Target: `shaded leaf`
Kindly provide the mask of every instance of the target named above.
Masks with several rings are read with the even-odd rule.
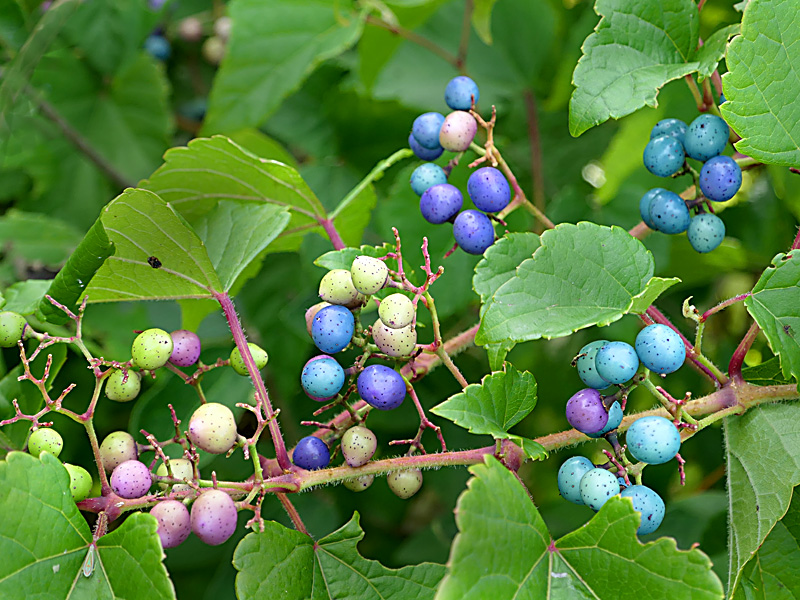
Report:
[[[774,357],[758,365],[742,369],[742,376],[747,382],[762,386],[769,385],[780,385],[789,383],[792,381],[783,376],[779,357]]]
[[[81,241],[81,233],[74,227],[60,220],[42,214],[30,213],[12,209],[0,217],[0,243],[7,258],[29,262],[39,263],[52,268],[60,267]],[[41,235],[43,231],[47,232],[46,236]]]
[[[492,45],[491,20],[491,15],[493,7],[497,0],[475,0],[472,16],[472,24],[476,32],[483,42],[488,45]]]
[[[17,282],[6,289],[6,303],[3,309],[8,311],[12,311],[24,315],[29,315],[34,314],[44,296],[47,292],[51,284],[51,280],[43,280],[31,279],[25,281]]]
[[[740,32],[740,25],[737,23],[722,28],[714,32],[708,39],[704,40],[704,44],[697,52],[696,59],[699,63],[697,70],[699,79],[701,80],[710,76],[716,70],[719,63],[725,55],[728,40]]]

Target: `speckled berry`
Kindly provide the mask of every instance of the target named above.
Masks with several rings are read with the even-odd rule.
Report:
[[[323,301],[328,302],[333,305],[339,305],[354,308],[361,305],[364,301],[364,297],[355,287],[352,280],[351,271],[346,269],[333,269],[324,275],[319,286],[319,295]]]
[[[428,149],[419,144],[414,137],[413,134],[409,134],[408,141],[409,146],[417,157],[422,160],[428,161],[432,161],[439,157],[443,153],[444,149],[440,146],[434,149]]]
[[[568,401],[566,405],[566,417],[571,426],[583,433],[595,433],[600,431],[606,426],[608,419],[608,414],[603,404],[603,400],[599,392],[592,388],[586,388],[574,394]]]
[[[691,220],[687,232],[687,239],[694,250],[700,253],[705,253],[710,252],[718,247],[724,239],[726,230],[724,222],[717,215],[709,213],[704,213],[694,216]]]
[[[152,484],[152,476],[147,466],[143,463],[136,460],[128,460],[118,465],[114,469],[111,475],[110,482],[112,489],[118,496],[128,499],[133,499],[140,498],[147,494]]]
[[[352,282],[357,291],[365,295],[370,295],[374,294],[384,287],[388,278],[388,268],[384,261],[376,258],[362,255],[355,258],[351,266],[350,270]]]
[[[222,404],[209,402],[200,406],[192,415],[189,422],[188,435],[190,440],[201,449],[213,454],[222,454],[227,452],[235,443],[238,435],[234,415],[230,408]]]
[[[417,142],[426,149],[433,150],[437,149],[440,145],[439,138],[439,133],[445,118],[443,115],[437,112],[429,112],[419,115],[414,121],[412,127],[412,134]]]
[[[435,185],[447,183],[447,176],[444,170],[439,166],[433,163],[427,162],[416,168],[412,173],[410,179],[410,184],[413,191],[420,196],[429,188]]]
[[[456,186],[446,183],[431,186],[422,194],[419,205],[420,211],[424,219],[430,223],[435,224],[442,224],[452,219],[457,215],[463,204],[463,196]]]
[[[683,364],[686,358],[686,350],[685,345],[679,334],[669,327],[662,324],[651,324],[640,331],[635,340],[635,349],[639,359],[649,370],[661,374],[669,374],[678,370]]]
[[[45,451],[56,457],[59,456],[63,448],[63,438],[57,431],[51,428],[39,428],[32,432],[28,440],[28,452],[35,457],[39,457],[41,452]]]
[[[128,369],[113,369],[112,373],[107,377],[105,385],[105,392],[107,397],[111,400],[119,402],[127,402],[136,398],[140,392],[141,386],[141,377],[138,372]]]
[[[344,480],[343,485],[348,489],[355,492],[360,492],[364,491],[370,487],[374,480],[374,475],[371,474],[365,475],[352,479]]]
[[[150,514],[157,519],[158,523],[157,532],[163,548],[172,548],[178,546],[186,540],[191,532],[191,520],[189,512],[185,505],[181,502],[174,500],[168,500],[157,503],[150,511]]]
[[[422,486],[423,478],[421,470],[417,469],[409,469],[390,473],[387,477],[387,482],[392,492],[402,499],[407,499],[416,494]]]
[[[650,206],[650,218],[656,230],[668,234],[678,234],[684,232],[688,227],[690,222],[691,216],[687,207],[683,199],[678,195],[673,192],[668,191],[664,191],[652,199]]]
[[[477,130],[477,123],[474,117],[470,113],[458,110],[450,113],[445,119],[442,125],[439,136],[439,144],[446,150],[454,152],[461,152],[467,150],[475,137]]]
[[[467,187],[468,195],[478,209],[488,213],[495,213],[501,211],[511,202],[511,192],[508,182],[501,171],[491,166],[487,166],[478,169],[471,174],[468,180]]]
[[[331,399],[339,393],[345,381],[345,373],[343,369],[335,359],[327,355],[319,355],[309,360],[305,365],[301,373],[301,385],[306,394],[314,400],[322,401]]]
[[[633,485],[626,488],[621,492],[620,496],[631,498],[634,510],[638,511],[641,516],[641,522],[636,534],[643,535],[654,532],[660,525],[663,520],[665,512],[665,505],[663,500],[654,490],[642,485]]]
[[[161,329],[153,328],[144,331],[137,336],[132,345],[131,354],[135,365],[143,369],[154,370],[165,365],[171,356],[173,349],[173,343],[172,338],[169,333]]]
[[[609,340],[598,340],[587,344],[580,349],[579,356],[575,363],[580,378],[588,387],[600,390],[608,388],[611,384],[597,374],[595,363],[596,354]]]
[[[21,315],[17,313],[9,311],[2,311],[0,314],[0,347],[8,348],[16,346],[18,341],[22,340],[24,329],[27,323],[25,318]]]
[[[391,328],[386,326],[380,318],[373,323],[372,332],[373,340],[380,350],[386,354],[393,357],[403,357],[408,356],[416,349],[417,334],[416,329],[411,325],[401,328]]]
[[[705,162],[701,170],[699,181],[700,188],[704,196],[713,201],[721,202],[729,200],[738,192],[742,184],[742,174],[741,169],[734,159],[728,156],[716,156]]]
[[[191,461],[183,458],[174,458],[169,461],[173,478],[191,481],[194,479],[194,469]],[[159,487],[163,490],[167,490],[171,486],[174,492],[190,491],[193,488],[188,484],[181,484],[159,483]],[[161,463],[157,469],[156,475],[166,478],[169,474],[166,464]]]
[[[657,230],[657,227],[650,214],[652,201],[662,193],[668,191],[662,188],[653,188],[644,194],[641,199],[639,205],[640,215],[645,224],[651,229]]]
[[[650,416],[637,419],[629,428],[626,435],[626,440],[629,452],[638,460],[650,464],[663,464],[674,458],[680,448],[680,433],[670,419],[658,416]]]
[[[680,119],[672,118],[669,118],[658,121],[652,129],[650,135],[650,139],[663,136],[670,136],[675,138],[682,142],[687,129],[687,124]]]
[[[267,352],[259,346],[253,343],[248,343],[247,346],[258,370],[263,369],[268,362],[269,357]],[[234,347],[229,358],[230,364],[236,373],[243,376],[248,376],[249,374],[244,360],[238,347]]]
[[[620,493],[620,486],[618,481],[616,475],[605,469],[598,468],[594,468],[583,475],[580,484],[580,489],[581,497],[584,503],[595,511],[599,511],[608,499]]]
[[[595,433],[587,433],[587,435],[592,438],[598,438],[603,436],[607,433],[619,427],[623,418],[623,411],[619,402],[615,401],[609,409],[608,412],[608,419],[606,425],[599,431]]]
[[[63,463],[64,468],[67,470],[70,478],[70,490],[73,500],[77,503],[89,497],[92,486],[92,478],[88,471],[82,467],[68,463]]]
[[[495,231],[491,220],[484,213],[470,209],[459,213],[454,222],[453,229],[453,235],[460,248],[469,254],[480,255],[494,243],[495,239]]]
[[[334,354],[344,349],[349,345],[355,330],[355,320],[353,315],[346,307],[333,305],[320,309],[313,319],[312,328],[312,338],[317,347],[326,354]]]
[[[416,312],[416,308],[410,298],[400,293],[394,293],[383,299],[379,305],[378,312],[381,321],[388,327],[394,329],[400,329],[408,326],[413,322]]]
[[[117,431],[109,434],[103,441],[100,447],[100,455],[103,466],[107,472],[111,472],[120,464],[126,461],[138,459],[138,447],[132,435],[124,431]]]
[[[683,139],[686,155],[694,159],[705,162],[711,158],[718,155],[724,150],[729,138],[729,129],[727,123],[718,116],[706,113],[699,116],[689,125]]]
[[[321,309],[332,305],[327,302],[319,302],[306,310],[305,314],[305,318],[307,331],[309,336],[312,336],[312,327],[314,319],[316,315]]]
[[[222,491],[212,489],[202,493],[193,503],[190,516],[191,529],[200,540],[209,545],[214,546],[220,545],[229,539],[235,531],[237,523],[237,512],[235,504],[229,495]]]
[[[557,481],[558,489],[562,497],[573,503],[581,505],[584,503],[580,493],[580,482],[584,474],[595,468],[592,462],[587,458],[583,456],[574,456],[563,462],[558,472]]]
[[[396,371],[384,365],[369,365],[359,375],[357,381],[357,388],[360,396],[372,406],[381,410],[391,410],[400,406],[406,395],[406,383],[402,376]]]
[[[188,367],[193,365],[198,361],[201,351],[201,342],[196,333],[184,329],[174,331],[170,334],[173,341],[173,350],[170,358],[170,362],[181,367]]]
[[[312,436],[306,436],[299,441],[292,454],[292,462],[299,467],[308,470],[314,470],[323,468],[329,465],[330,461],[330,451],[327,445],[319,438]]]
[[[474,80],[466,76],[457,76],[448,82],[446,87],[444,96],[446,104],[453,110],[461,110],[466,111],[470,110],[474,99],[476,105],[480,96],[478,87]]]
[[[348,429],[341,438],[341,450],[345,460],[350,467],[359,467],[369,462],[376,452],[377,446],[377,436],[369,429],[362,426],[355,426]]]
[[[684,163],[685,159],[685,154],[682,142],[673,136],[663,135],[650,140],[645,148],[643,155],[644,166],[653,174],[662,177],[668,177],[672,175],[680,169]]]
[[[598,375],[613,384],[621,384],[630,380],[635,374],[639,365],[639,359],[634,349],[631,345],[624,342],[616,341],[605,344],[597,353],[595,359],[595,363]]]

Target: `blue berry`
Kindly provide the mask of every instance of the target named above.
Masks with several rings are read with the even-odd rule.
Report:
[[[580,489],[581,497],[584,503],[595,511],[599,511],[608,499],[620,493],[620,486],[616,475],[605,469],[599,468],[595,468],[585,473],[580,482]]]
[[[628,487],[628,482],[627,484],[624,478],[625,477],[618,476],[617,479],[620,485],[621,489],[623,489],[623,490]]]
[[[650,213],[652,202],[662,193],[668,191],[662,188],[653,188],[644,194],[640,201],[640,206],[639,206],[641,218],[649,228],[655,230],[657,229],[656,225],[652,219]]]
[[[663,177],[669,177],[678,171],[684,163],[685,157],[684,149],[680,140],[672,136],[666,135],[651,139],[648,143],[644,151],[643,158],[645,167],[655,175]]]
[[[501,171],[493,167],[483,167],[472,173],[468,179],[467,190],[472,201],[479,210],[489,213],[494,213],[502,210],[510,203],[511,193],[509,185]]]
[[[428,112],[419,116],[414,120],[412,128],[412,135],[420,145],[429,150],[435,150],[440,147],[439,138],[440,129],[445,119],[444,115],[436,112]]]
[[[440,157],[445,150],[440,146],[434,149],[428,149],[420,145],[414,137],[412,132],[409,136],[408,140],[409,146],[417,157],[422,160],[428,161],[432,161]]]
[[[654,532],[660,525],[663,519],[665,512],[665,505],[663,500],[654,490],[642,485],[632,485],[621,492],[620,496],[631,498],[633,504],[633,508],[641,514],[641,523],[636,534],[643,535]]]
[[[433,163],[428,162],[421,165],[413,171],[410,180],[411,187],[416,194],[420,196],[428,189],[434,185],[447,183],[447,176],[444,170],[439,166]]]
[[[675,138],[682,142],[687,129],[687,124],[680,119],[672,118],[668,118],[660,121],[652,128],[650,135],[650,139],[662,136],[670,136]]]
[[[453,218],[457,215],[463,204],[463,196],[456,186],[446,183],[431,186],[421,195],[420,202],[420,210],[422,215],[425,220],[433,224],[441,224],[446,222]]]
[[[588,458],[581,456],[574,456],[564,461],[559,470],[557,479],[559,492],[563,498],[573,503],[581,505],[583,502],[580,492],[580,482],[584,474],[595,468],[593,464]]]
[[[718,247],[724,239],[725,233],[725,226],[723,221],[718,216],[708,213],[702,213],[692,218],[687,231],[687,237],[692,247],[699,253],[706,253],[711,251]]]
[[[357,379],[357,388],[360,396],[372,406],[381,410],[390,410],[398,407],[403,401],[406,395],[406,385],[401,375],[392,369],[383,365],[370,365],[364,369]]]
[[[597,438],[604,436],[607,433],[619,427],[623,418],[623,411],[618,401],[615,401],[612,405],[608,412],[608,420],[606,426],[596,433],[587,433],[588,437]]]
[[[171,54],[171,49],[169,41],[162,36],[153,34],[147,37],[144,43],[145,51],[157,60],[164,61],[168,60]]]
[[[466,76],[458,76],[451,80],[447,85],[445,91],[445,102],[452,110],[470,110],[473,100],[477,104],[479,97],[479,90],[477,84],[470,78]]]
[[[598,391],[592,388],[586,388],[574,394],[568,401],[566,405],[566,416],[568,421],[572,427],[585,434],[596,433],[600,431],[607,425],[608,419],[608,414],[603,404],[602,398]]]
[[[314,470],[326,467],[330,462],[330,451],[327,445],[319,438],[312,436],[307,436],[300,440],[294,450],[292,457],[293,463],[297,466],[307,470]]]
[[[668,191],[664,191],[652,200],[650,208],[650,216],[656,230],[668,234],[676,234],[684,232],[688,228],[691,216],[687,207],[683,199],[673,192]]]
[[[638,419],[631,425],[626,435],[626,441],[631,455],[639,461],[651,464],[663,464],[674,458],[680,448],[680,436],[677,428],[669,419],[658,416],[651,416]]]
[[[701,114],[690,124],[684,137],[684,145],[687,156],[700,161],[706,161],[722,152],[726,146],[729,136],[729,129],[725,121],[716,115],[708,114]]]
[[[738,192],[742,183],[742,174],[741,169],[734,159],[728,156],[715,156],[707,161],[703,166],[700,175],[699,183],[702,193],[711,200],[720,202],[729,200]]]
[[[666,325],[660,324],[651,324],[640,331],[635,340],[635,349],[640,361],[650,370],[660,374],[669,374],[678,370],[684,363],[686,356],[686,349],[684,343],[679,334]]]
[[[333,354],[342,350],[348,346],[353,335],[355,326],[354,316],[345,306],[331,305],[319,310],[312,321],[312,338],[317,347],[324,353]]]
[[[639,360],[633,347],[624,342],[616,341],[604,345],[597,353],[595,360],[597,372],[600,376],[613,384],[621,384],[630,380],[634,376],[639,365]]]
[[[327,400],[336,396],[343,386],[345,379],[344,371],[337,361],[328,355],[320,355],[309,360],[304,367],[301,374],[301,384],[307,395],[316,400]]]
[[[476,210],[469,209],[462,212],[457,216],[454,222],[453,233],[455,239],[459,246],[466,252],[470,254],[480,255],[494,243],[495,235],[494,227],[490,219],[484,214]]]
[[[575,367],[577,367],[579,376],[586,386],[599,390],[609,388],[610,383],[597,374],[595,363],[596,354],[605,344],[609,343],[608,340],[599,340],[585,345],[579,352],[580,357],[576,361]]]

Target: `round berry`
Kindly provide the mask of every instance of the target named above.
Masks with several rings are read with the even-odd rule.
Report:
[[[566,405],[566,417],[571,426],[583,433],[595,433],[600,431],[606,426],[608,419],[608,414],[603,404],[602,398],[598,391],[592,388],[585,388],[572,396],[568,401]]]
[[[232,19],[227,16],[222,16],[215,21],[213,25],[213,30],[215,35],[226,41],[229,39],[232,28]]]
[[[301,439],[295,448],[292,456],[292,460],[295,465],[306,470],[314,470],[326,467],[330,462],[330,451],[325,442],[318,438],[313,436],[308,436]]]
[[[494,243],[495,237],[494,227],[490,219],[483,213],[476,210],[466,210],[458,214],[454,222],[453,231],[454,238],[458,244],[465,252],[475,255],[480,255]]]
[[[35,457],[39,457],[41,452],[45,451],[56,457],[59,456],[63,448],[63,438],[56,430],[49,428],[39,428],[32,432],[28,440],[28,452]]]
[[[372,406],[381,410],[389,410],[399,407],[406,395],[406,384],[402,376],[396,371],[384,365],[369,365],[359,375],[357,381],[357,388],[360,396]]]
[[[139,373],[135,371],[127,369],[114,369],[106,380],[105,389],[106,396],[111,400],[119,402],[127,402],[136,398],[140,392],[141,386],[141,377]]]
[[[145,51],[157,60],[164,61],[168,60],[171,54],[171,47],[169,41],[165,38],[163,36],[154,34],[147,37],[144,43]]]
[[[588,458],[581,456],[573,456],[562,463],[558,473],[557,479],[559,492],[563,498],[573,503],[581,505],[583,502],[580,492],[580,481],[584,474],[595,468],[593,464]]]
[[[665,505],[663,500],[654,490],[642,485],[632,485],[622,490],[620,496],[631,498],[634,510],[640,513],[641,517],[641,523],[636,534],[643,535],[654,532],[660,525],[663,519],[665,512]]]
[[[173,478],[178,479],[182,479],[192,481],[194,478],[194,467],[190,460],[182,458],[170,459],[169,462]],[[168,489],[171,485],[174,492],[190,491],[193,488],[187,484],[181,484],[159,483],[159,487],[163,490]],[[156,475],[166,478],[169,474],[166,464],[163,463],[157,468]]]
[[[335,305],[341,305],[350,308],[354,308],[361,305],[364,298],[354,286],[350,270],[344,269],[334,269],[325,274],[320,283],[319,288],[319,296],[325,301]]]
[[[354,426],[347,430],[342,437],[341,442],[341,450],[345,460],[350,467],[359,467],[369,462],[376,452],[377,446],[377,436],[369,429],[362,426]]]
[[[321,309],[332,305],[327,302],[320,302],[307,309],[305,313],[305,318],[308,335],[312,337],[312,327],[314,318]]]
[[[219,65],[223,58],[225,53],[226,47],[225,41],[217,36],[211,36],[205,40],[201,48],[201,54],[210,65]]]
[[[309,360],[305,365],[301,374],[301,385],[306,394],[313,399],[321,401],[331,399],[339,393],[345,381],[345,372],[336,360],[326,355],[319,355]]]
[[[244,360],[238,347],[234,347],[230,355],[229,360],[231,366],[237,374],[244,376],[248,376],[249,374]],[[268,354],[264,349],[253,343],[248,343],[247,346],[258,370],[263,369],[268,362]]]
[[[727,123],[718,116],[706,113],[699,116],[690,124],[684,136],[683,142],[687,156],[704,162],[715,156],[719,155],[724,149],[728,141],[729,135],[729,129]]]
[[[423,479],[421,470],[417,469],[410,469],[406,470],[391,472],[387,477],[387,481],[390,488],[393,493],[402,499],[407,499],[417,493],[421,487]]]
[[[422,160],[428,161],[432,161],[439,157],[444,151],[441,146],[435,149],[428,149],[420,145],[416,140],[412,134],[409,134],[408,142],[409,146],[417,157]]]
[[[102,464],[106,472],[111,472],[120,464],[126,461],[135,460],[138,458],[138,447],[132,435],[124,431],[117,431],[109,434],[103,441],[100,447],[100,455]]]
[[[470,78],[466,76],[457,76],[448,83],[445,89],[445,101],[450,109],[457,110],[467,111],[471,109],[473,102],[477,104],[479,97],[479,90],[477,84]]]
[[[580,491],[583,502],[585,504],[595,511],[599,511],[608,499],[620,493],[620,486],[618,481],[616,475],[605,469],[599,468],[594,468],[583,475],[580,482]]]
[[[599,431],[595,433],[587,433],[587,435],[592,438],[598,438],[603,436],[607,433],[619,427],[623,418],[623,411],[618,401],[615,401],[608,411],[608,419],[606,425]]]
[[[205,543],[212,546],[220,545],[229,539],[235,531],[237,523],[237,512],[235,504],[229,495],[220,490],[211,489],[200,494],[192,506],[190,518],[191,530]]]
[[[657,226],[652,219],[650,213],[653,200],[662,193],[668,191],[661,188],[653,188],[644,194],[640,201],[640,206],[639,206],[641,218],[650,229],[656,230]]]
[[[319,310],[313,319],[312,328],[312,338],[317,347],[326,354],[334,354],[346,348],[349,344],[354,334],[355,322],[353,314],[346,307],[333,305]]]
[[[428,112],[418,116],[414,121],[412,127],[412,134],[418,143],[425,148],[431,150],[435,150],[440,146],[439,139],[439,133],[445,118],[443,115],[437,112]]]
[[[668,234],[678,234],[684,232],[688,227],[691,217],[688,209],[683,199],[675,193],[669,191],[665,191],[653,198],[650,208],[650,216],[656,230]]]
[[[92,486],[92,480],[91,476],[87,470],[79,466],[68,463],[63,463],[64,468],[66,469],[70,477],[70,491],[74,501],[77,503],[89,497]]]
[[[131,354],[135,365],[143,369],[154,370],[165,365],[169,359],[174,348],[172,338],[169,333],[161,329],[153,328],[144,331],[137,336],[132,345]]]
[[[400,329],[409,325],[413,322],[416,311],[416,309],[411,299],[400,293],[395,293],[388,296],[382,300],[379,306],[378,311],[380,319],[387,327],[394,329]]]
[[[365,475],[352,479],[344,480],[343,485],[348,489],[355,492],[362,492],[369,488],[372,484],[374,479],[374,475],[371,474]]]
[[[595,360],[597,372],[600,376],[613,384],[621,384],[630,380],[634,376],[639,365],[639,360],[633,347],[625,342],[615,341],[604,345],[597,353]]]
[[[669,118],[658,121],[651,131],[650,136],[651,139],[663,136],[669,136],[674,137],[682,143],[687,129],[687,124],[680,119],[672,118]]]
[[[184,41],[191,42],[197,42],[201,40],[203,36],[203,23],[196,17],[188,17],[181,20],[178,25],[178,34]]]
[[[679,334],[666,325],[660,324],[651,324],[640,331],[635,340],[635,349],[640,361],[650,370],[663,375],[675,372],[683,365],[686,357],[686,350],[685,345]]]
[[[716,156],[705,162],[701,170],[699,183],[702,193],[711,200],[720,202],[730,200],[740,189],[742,182],[742,174],[741,169],[734,159],[728,156]]]
[[[374,294],[384,287],[389,276],[388,269],[384,261],[371,257],[362,255],[355,258],[351,266],[350,270],[352,282],[357,291],[365,295],[370,295]]]
[[[463,204],[463,197],[460,191],[454,186],[450,184],[445,183],[432,186],[423,193],[420,199],[420,211],[424,219],[430,223],[435,224],[441,224],[450,220],[456,216],[460,210]]]
[[[123,498],[130,499],[140,498],[147,494],[152,484],[152,476],[147,466],[143,463],[136,460],[128,460],[115,467],[111,474],[110,483],[113,491],[119,496]]]
[[[493,167],[487,166],[474,171],[469,177],[467,185],[468,194],[475,205],[479,210],[489,213],[494,213],[503,210],[509,203],[511,199],[511,191],[508,183],[501,171]]]
[[[651,464],[663,464],[674,458],[680,448],[680,435],[677,428],[669,419],[658,416],[650,416],[637,419],[629,428],[626,435],[626,441],[631,455],[639,461]]]
[[[429,188],[435,185],[447,183],[447,176],[444,170],[439,166],[433,163],[427,162],[416,168],[412,173],[410,180],[410,184],[413,191],[420,196]]]
[[[209,402],[202,405],[194,411],[189,421],[188,434],[189,439],[199,448],[213,454],[225,454],[235,443],[238,435],[234,415],[230,408],[222,404]]]
[[[189,511],[182,502],[174,500],[168,500],[157,503],[150,511],[150,514],[157,519],[158,524],[157,533],[159,537],[163,548],[172,548],[178,546],[186,540],[191,532],[191,521]]]
[[[470,113],[463,111],[453,111],[444,119],[439,136],[439,144],[446,150],[454,152],[461,152],[467,150],[475,137],[477,130],[477,123],[474,117]]]
[[[725,225],[721,218],[714,214],[708,213],[704,213],[694,216],[691,220],[687,230],[687,237],[690,244],[694,250],[700,253],[705,253],[710,252],[718,247],[722,242],[725,236]]]
[[[596,370],[595,361],[596,355],[600,348],[610,342],[607,340],[599,340],[590,343],[581,348],[576,364],[579,376],[586,386],[599,390],[609,388],[610,383],[598,375]]]
[[[26,319],[21,315],[17,313],[9,311],[2,311],[0,314],[0,347],[8,348],[16,346],[18,342],[22,339],[24,330],[27,323]]]
[[[685,155],[683,146],[680,140],[671,136],[666,135],[654,138],[649,141],[644,151],[643,158],[645,167],[653,174],[662,177],[669,177],[678,171],[684,163],[685,159]]]
[[[411,325],[401,328],[395,328],[387,327],[380,318],[373,323],[372,332],[373,340],[380,350],[386,354],[393,357],[403,357],[408,356],[416,349],[417,335],[416,329]]]
[[[193,365],[198,361],[201,351],[201,342],[197,334],[188,330],[176,330],[170,334],[173,341],[173,350],[169,360],[175,365],[182,367],[188,367]]]

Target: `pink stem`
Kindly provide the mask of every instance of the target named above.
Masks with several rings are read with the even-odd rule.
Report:
[[[347,247],[343,241],[336,228],[332,219],[322,219],[320,223],[325,231],[334,247],[334,249],[339,250],[343,249]]]
[[[744,337],[739,344],[733,354],[728,367],[728,373],[731,378],[738,382],[743,381],[741,372],[745,357],[752,345],[758,334],[761,330],[757,323],[753,322]]]

